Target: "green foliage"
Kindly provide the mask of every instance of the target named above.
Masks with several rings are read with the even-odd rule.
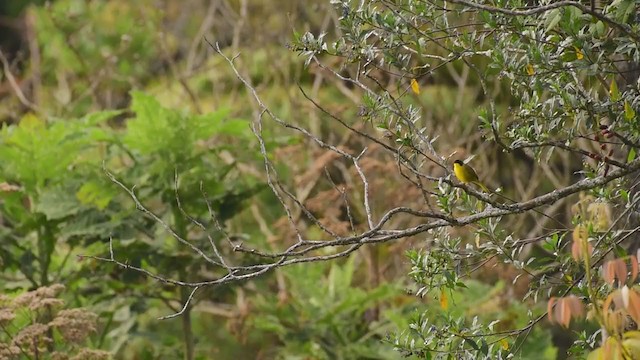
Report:
[[[257,180],[238,171],[237,166],[243,158],[226,161],[230,156],[221,156],[233,147],[229,144],[251,141],[252,136],[246,121],[228,118],[228,112],[224,110],[213,112],[206,115],[192,115],[185,112],[162,107],[155,98],[140,92],[133,92],[131,108],[136,116],[128,121],[126,130],[121,136],[121,143],[126,152],[114,151],[114,157],[108,163],[115,168],[119,180],[128,187],[135,185],[135,196],[143,205],[155,203],[163,204],[152,210],[162,222],[146,223],[145,228],[155,237],[150,241],[134,241],[140,233],[134,233],[122,238],[114,238],[114,251],[118,254],[125,254],[134,265],[170,278],[192,281],[204,280],[221,270],[183,244],[184,240],[208,253],[211,240],[223,249],[224,256],[229,256],[231,249],[220,244],[226,243],[224,228],[218,228],[216,223],[221,226],[244,210],[245,201],[265,188]],[[184,303],[188,294],[185,290],[168,285],[150,287],[138,273],[120,273],[114,274],[123,281],[132,276],[139,284],[128,290],[138,294],[143,294],[146,299],[158,298],[175,299],[180,303]],[[151,303],[147,300],[140,299],[131,306],[131,312],[144,312]],[[218,289],[208,300],[223,300],[229,293]],[[191,317],[190,310],[200,302],[195,298],[183,316]],[[188,217],[206,225],[206,232]],[[176,236],[171,236],[164,227],[170,227]],[[192,332],[191,328],[182,328],[181,332]],[[240,156],[252,157],[251,153],[245,153]],[[140,217],[139,213],[128,216]],[[122,353],[130,351],[123,347]],[[151,355],[156,350],[149,349]]]
[[[249,141],[253,138],[245,120],[229,119],[226,110],[205,115],[191,115],[185,112],[164,108],[152,97],[139,92],[133,92],[131,108],[136,114],[124,131],[115,131],[104,126],[104,122],[123,113],[118,111],[98,112],[74,121],[54,120],[48,123],[33,115],[26,115],[18,125],[4,126],[0,135],[1,182],[5,186],[0,204],[4,219],[2,230],[7,236],[0,254],[5,270],[12,269],[22,274],[4,286],[20,286],[26,279],[34,286],[49,283],[53,277],[66,279],[67,285],[85,283],[82,273],[101,279],[106,275],[95,271],[95,264],[67,261],[72,253],[77,253],[97,240],[103,240],[101,246],[93,249],[99,253],[106,252],[105,239],[114,238],[116,255],[130,257],[132,264],[163,273],[168,276],[197,278],[209,271],[201,266],[202,259],[167,236],[161,224],[148,222],[132,209],[121,189],[107,178],[101,169],[103,165],[122,176],[123,183],[137,185],[136,194],[143,203],[154,201],[166,202],[167,206],[155,210],[180,236],[203,248],[209,245],[207,236],[193,223],[187,220],[183,210],[195,218],[209,217],[208,203],[221,225],[244,209],[244,202],[263,188],[256,180],[239,173],[235,167],[243,158],[223,162],[222,153],[231,149],[230,141]],[[149,287],[140,276],[129,273],[113,272],[108,282],[85,284],[83,292],[102,291],[122,291],[121,282],[134,280],[140,283],[127,292],[155,296],[175,296],[184,301],[174,288]],[[146,300],[140,300],[104,308],[103,316],[127,309],[133,312],[144,312]],[[117,351],[127,333],[116,333],[109,337]],[[144,232],[158,237],[158,241],[135,241]],[[214,230],[214,241],[221,241],[223,232]],[[176,201],[176,190],[184,208],[180,209]],[[121,328],[128,322],[128,318],[117,322]],[[174,182],[176,174],[181,179],[180,184]]]
[[[542,329],[532,329],[531,334],[515,344],[510,341],[507,332],[513,327],[526,327],[531,321],[527,314],[531,313],[531,305],[512,300],[504,300],[505,283],[499,282],[492,286],[471,279],[455,290],[446,290],[443,295],[451,298],[446,310],[439,306],[430,307],[427,311],[416,311],[410,318],[409,329],[395,334],[390,341],[398,351],[405,355],[415,355],[420,358],[431,359],[446,358],[448,353],[454,353],[463,358],[491,359],[505,358],[512,347],[522,348],[521,359],[555,359],[555,350],[551,342],[550,335]]]
[[[270,294],[257,298],[257,314],[251,317],[249,330],[254,338],[259,339],[263,336],[275,337],[273,345],[262,350],[272,358],[357,359],[388,359],[399,358],[381,341],[392,326],[387,313],[382,312],[384,305],[399,297],[399,287],[387,283],[371,289],[366,289],[355,286],[356,266],[357,257],[351,257],[343,264],[311,264],[287,268],[282,270],[287,280],[287,298],[278,300],[278,296]]]
[[[180,197],[188,208],[197,211],[194,215],[200,215],[207,211],[199,185],[203,184],[205,192],[223,221],[233,216],[240,203],[260,189],[249,177],[242,177],[233,171],[238,161],[225,162],[219,155],[233,147],[224,141],[231,138],[235,142],[251,141],[252,136],[247,121],[228,118],[228,111],[222,110],[203,115],[192,115],[162,107],[154,98],[139,92],[133,92],[131,108],[137,116],[128,122],[127,131],[123,136],[123,143],[137,166],[130,168],[130,174],[140,189],[142,200],[148,195],[160,194],[163,201],[171,201],[175,196],[174,174],[180,175],[181,180]],[[238,155],[251,158],[251,152]]]
[[[27,115],[20,122],[18,126],[13,127],[7,126],[3,127],[1,136],[4,145],[0,151],[0,157],[4,181],[20,183],[26,190],[37,196],[39,192],[43,191],[45,186],[58,185],[68,177],[66,170],[70,167],[81,165],[82,161],[77,154],[92,146],[93,138],[82,133],[83,127],[82,123],[67,123],[59,121],[49,124],[34,115]]]
[[[163,108],[160,103],[151,96],[135,90],[132,94],[131,110],[136,113],[136,117],[127,122],[127,133],[123,140],[127,146],[143,155],[150,155],[156,153],[160,155],[168,155],[176,158],[168,159],[168,163],[181,164],[192,156],[198,141],[205,139],[212,136],[222,118],[226,115],[221,112],[216,112],[206,116],[183,116],[179,111]]]
[[[32,286],[47,285],[51,279],[49,274],[53,255],[56,251],[63,251],[62,247],[56,250],[56,242],[78,237],[66,232],[67,226],[92,219],[95,223],[99,208],[86,199],[86,189],[80,193],[81,186],[102,175],[97,171],[100,163],[99,151],[101,144],[97,141],[108,137],[108,132],[100,124],[114,113],[110,113],[102,118],[94,116],[72,122],[57,120],[48,123],[34,115],[26,115],[17,126],[4,126],[0,134],[0,181],[9,188],[0,194],[4,198],[0,205],[0,210],[4,215],[3,231],[7,232],[2,261],[6,268],[21,272]],[[84,232],[82,239],[89,240],[102,237],[105,232],[122,225],[118,224]],[[113,194],[107,190],[101,194],[101,204],[102,210],[108,205]],[[18,277],[17,284],[23,280]]]
[[[640,103],[637,68],[639,57],[640,26],[637,20],[638,3],[634,1],[613,1],[595,9],[578,4],[547,3],[534,6],[524,1],[408,1],[375,1],[359,4],[349,1],[334,1],[340,14],[341,36],[334,41],[323,35],[298,34],[292,47],[308,60],[326,67],[324,58],[341,58],[340,79],[351,82],[364,91],[360,115],[380,128],[388,129],[398,148],[397,161],[431,186],[430,200],[424,205],[439,215],[465,220],[463,224],[447,219],[448,230],[426,218],[426,251],[409,252],[418,297],[439,293],[443,309],[447,307],[446,293],[468,293],[471,298],[480,296],[465,287],[472,283],[462,280],[488,263],[497,262],[514,271],[514,282],[523,277],[529,287],[524,297],[532,301],[554,294],[598,306],[605,296],[592,285],[595,265],[609,252],[625,256],[622,231],[635,231],[637,220],[625,225],[611,221],[611,208],[636,208],[628,190],[637,186],[633,177],[640,135],[640,123],[635,121]],[[575,216],[578,205],[566,210],[574,215],[573,226],[585,226],[584,246],[577,247],[574,229],[547,215],[543,215],[561,227],[550,231],[534,222],[519,230],[505,217],[490,214],[495,209],[508,210],[512,203],[522,202],[493,191],[486,200],[455,187],[438,167],[448,168],[453,160],[472,151],[486,152],[488,139],[494,143],[483,164],[497,168],[494,181],[511,187],[517,172],[505,172],[504,158],[521,157],[532,163],[530,174],[543,168],[552,180],[563,170],[569,174],[562,186],[557,180],[537,190],[555,194],[552,190],[571,186],[578,176],[600,180],[614,169],[626,169],[626,175],[591,190],[603,210],[586,218]],[[500,319],[499,314],[470,320],[466,314],[453,310],[441,316],[422,314],[395,344],[399,351],[425,358],[505,358],[529,354],[524,339],[541,329],[532,329],[546,313],[532,304],[529,310],[513,302],[507,306],[520,314],[508,332],[493,331],[491,319]],[[447,134],[453,127],[440,126],[431,116],[436,112],[417,109],[415,98],[420,96],[413,86],[423,80],[428,87],[457,85],[461,99],[477,91],[483,98],[455,102],[461,114],[470,109],[478,116],[481,138],[476,149]],[[569,235],[573,234],[573,249],[567,252]],[[459,308],[472,309],[476,304],[463,302]],[[567,194],[545,204],[560,204]],[[509,219],[521,212],[530,208],[509,212]],[[594,259],[581,264],[579,257]],[[461,236],[453,235],[461,224]],[[533,240],[525,236],[542,233]],[[463,155],[453,155],[463,146]],[[512,191],[517,200],[524,195]],[[381,84],[392,78],[391,86]]]
[[[175,280],[198,281],[223,276],[221,269],[192,251],[185,242],[208,251],[212,242],[235,264],[255,264],[256,256],[236,257],[226,239],[227,232],[252,244],[268,243],[247,209],[250,200],[266,213],[267,223],[275,226],[281,207],[254,174],[258,155],[248,121],[233,117],[254,115],[233,75],[219,71],[221,59],[199,51],[199,36],[213,32],[222,45],[231,44],[234,52],[249,38],[245,30],[218,32],[204,27],[210,17],[191,19],[187,3],[158,8],[154,2],[56,0],[46,7],[28,7],[27,37],[33,62],[13,66],[21,88],[37,106],[37,115],[9,116],[18,125],[4,125],[0,133],[0,264],[4,270],[2,288],[34,288],[61,280],[70,287],[75,303],[96,305],[108,325],[99,342],[125,358],[184,357],[180,345],[196,344],[195,357],[207,358],[212,348],[229,357],[242,357],[251,351],[279,358],[397,358],[403,354],[421,358],[553,358],[556,352],[546,328],[539,326],[540,297],[569,292],[594,305],[602,302],[603,292],[594,292],[584,266],[570,253],[571,229],[549,231],[533,238],[524,236],[532,230],[511,229],[511,216],[488,218],[452,229],[434,228],[423,234],[427,244],[408,255],[419,301],[426,301],[428,310],[419,309],[407,317],[396,285],[363,286],[354,258],[341,265],[303,265],[279,270],[287,282],[276,297],[271,276],[238,285],[200,290],[182,317],[159,325],[155,318],[180,309],[189,292],[107,263],[74,260],[77,253],[109,256],[109,238],[117,260]],[[345,134],[308,116],[308,108],[291,101],[292,76],[307,92],[329,104],[326,111],[388,130],[400,164],[427,176],[423,192],[431,195],[440,221],[510,206],[507,198],[488,204],[455,186],[438,167],[421,169],[421,164],[445,166],[471,132],[474,139],[494,140],[498,146],[484,144],[477,149],[490,155],[489,167],[508,168],[491,150],[500,149],[551,173],[571,162],[570,174],[594,178],[635,161],[640,133],[638,118],[640,96],[631,65],[639,61],[637,1],[617,0],[603,4],[596,17],[574,5],[537,12],[524,1],[481,2],[484,8],[458,2],[397,1],[333,1],[340,19],[340,33],[295,33],[292,45],[310,69],[318,59],[337,58],[338,90],[319,89],[315,71],[302,75],[293,55],[253,45],[240,49],[252,55],[245,65],[252,84],[271,84],[258,90],[283,118],[293,118],[328,142]],[[220,317],[193,316],[201,304],[211,302],[224,308],[255,288],[259,295],[248,312],[249,346],[232,326],[238,314],[233,312],[224,328]],[[598,203],[610,203],[635,217],[635,189],[622,179],[591,190]],[[604,230],[590,218],[585,233],[597,254],[624,256],[630,252],[619,242],[626,230]],[[492,282],[474,275],[489,259],[520,273],[512,278],[531,281],[522,303],[503,281]],[[268,32],[291,23],[276,16],[264,17],[261,5],[243,2],[238,24],[255,21]],[[573,353],[584,354],[600,341],[592,329],[581,329]],[[262,129],[268,150],[297,141],[266,126]],[[298,186],[296,168],[276,163],[281,183]],[[299,10],[312,29],[327,29],[306,2]],[[612,143],[622,152],[615,166],[602,161]],[[194,328],[213,324],[215,336],[198,341]],[[213,16],[234,13],[235,1],[213,9]],[[0,5],[10,15],[16,14],[28,1]],[[157,217],[154,221],[135,209],[131,196]],[[345,95],[358,96],[363,92],[361,107],[344,104]],[[170,16],[183,17],[173,29],[163,28]],[[530,11],[517,17],[491,7]],[[496,181],[508,187],[512,177],[495,174]],[[554,163],[559,148],[573,156]],[[399,327],[390,342],[399,352],[380,340]],[[21,107],[25,104],[1,94],[2,101]],[[103,173],[103,166],[123,185],[116,185]],[[121,111],[98,111],[77,119],[89,111],[106,108],[126,109]],[[349,139],[344,148],[368,146]],[[603,150],[594,156],[585,142]],[[198,34],[198,39],[187,41],[183,33]],[[586,222],[574,213],[573,226]],[[199,110],[197,115],[182,109],[188,106]],[[279,9],[299,3],[284,1]]]
[[[265,187],[255,176],[254,162],[258,154],[247,149],[256,141],[246,120],[233,117],[253,114],[245,99],[238,101],[235,77],[216,70],[214,80],[207,70],[217,60],[207,54],[205,65],[198,52],[183,84],[166,72],[175,64],[180,71],[188,42],[177,29],[163,27],[174,16],[184,16],[182,3],[174,12],[151,2],[57,0],[46,6],[26,8],[24,40],[31,46],[25,57],[10,58],[12,71],[28,99],[33,99],[35,115],[15,116],[24,110],[17,98],[0,94],[3,105],[8,104],[0,141],[0,256],[4,279],[0,287],[27,289],[59,280],[71,289],[65,296],[75,304],[97,308],[106,327],[98,342],[125,357],[146,358],[184,355],[182,334],[190,330],[177,320],[158,325],[156,318],[176,310],[176,304],[184,304],[184,294],[178,289],[148,281],[139,274],[108,264],[76,258],[79,253],[109,256],[108,239],[112,239],[117,260],[177,279],[206,279],[218,275],[160,225],[138,212],[125,191],[105,177],[103,167],[131,190],[146,207],[188,241],[209,251],[207,232],[218,245],[224,241],[224,231],[242,229],[239,236],[250,242],[264,242],[249,214],[243,214],[250,200]],[[295,86],[290,75],[303,69],[291,52],[268,49],[254,49],[251,73],[253,80],[280,83],[267,96],[280,102],[283,115],[307,115],[308,109],[283,101]],[[199,291],[202,300],[233,303],[234,289],[219,286],[212,291]],[[182,110],[186,101],[179,94],[192,85],[203,109],[198,116]],[[250,10],[261,24],[290,31],[277,12],[265,19],[264,12]],[[295,143],[296,139],[265,129],[267,148]],[[272,194],[261,194],[270,220],[277,221],[280,210]],[[209,345],[201,340],[196,352],[200,358],[210,358]],[[188,18],[189,37],[199,30],[198,19]],[[14,13],[23,5],[18,1],[0,5]],[[279,56],[278,74],[264,70],[274,62],[274,56]],[[231,337],[224,327],[216,327],[216,339]],[[201,316],[192,316],[194,327],[210,324]],[[207,226],[206,232],[189,222],[187,214]],[[230,103],[229,110],[210,109],[219,103]],[[208,204],[222,228],[212,225]],[[340,100],[343,94],[336,90],[325,97]],[[234,353],[244,357],[248,351],[238,345]],[[229,226],[241,214],[243,223]],[[299,6],[295,1],[279,4],[292,7]],[[234,257],[227,245],[224,256]],[[234,347],[223,342],[218,348]],[[247,256],[238,262],[255,260]],[[177,207],[176,194],[183,208]]]
[[[154,30],[158,28],[160,19],[160,11],[148,1],[133,3],[118,1],[107,1],[57,0],[48,6],[32,8],[38,43],[47,45],[41,46],[43,85],[54,87],[56,91],[43,93],[45,103],[49,108],[63,110],[66,115],[79,115],[98,108],[93,102],[95,97],[109,94],[116,102],[115,106],[123,101],[130,86],[130,80],[140,81],[150,76],[153,64],[161,54],[157,36]]]

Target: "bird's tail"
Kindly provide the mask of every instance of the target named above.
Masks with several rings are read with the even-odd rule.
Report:
[[[488,189],[485,185],[478,181],[475,181],[477,182],[473,182],[477,185],[485,192],[487,193],[491,193],[492,191]]]

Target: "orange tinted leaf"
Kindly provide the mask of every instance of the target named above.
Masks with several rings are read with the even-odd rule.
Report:
[[[442,309],[446,311],[448,308],[448,300],[447,295],[444,289],[442,291],[441,289],[440,300],[440,305]]]
[[[627,266],[625,261],[621,259],[616,259],[618,260],[613,260],[614,264],[614,269],[615,275],[618,280],[618,286],[620,287],[625,283],[627,282]]]
[[[1,184],[0,182],[0,192],[12,192],[19,191],[20,189],[20,187],[15,185],[10,184],[6,182],[2,182]]]
[[[556,298],[555,297],[551,297],[548,302],[547,307],[547,314],[549,322],[552,323],[554,322],[553,313],[553,307],[556,300]]]
[[[505,339],[501,339],[500,341],[501,347],[503,350],[507,351],[509,348],[509,344]]]
[[[535,74],[535,70],[532,64],[527,64],[526,69],[526,71],[529,76],[533,76]]]
[[[569,303],[566,298],[564,298],[559,300],[557,307],[557,309],[559,308],[560,309],[558,318],[561,325],[565,327],[566,328],[568,328],[570,323],[571,317],[571,309],[569,305]]]
[[[636,256],[632,255],[629,257],[631,264],[631,270],[630,279],[631,281],[635,281],[637,277],[639,269],[638,268],[638,261]]]
[[[624,297],[622,292],[620,289],[616,290],[612,293],[613,298],[613,302],[616,310],[622,309],[626,308]]]
[[[613,337],[609,337],[602,348],[604,350],[600,359],[607,360],[622,359],[622,345],[617,339]]]
[[[416,79],[411,79],[411,88],[413,92],[417,95],[421,94],[420,93],[420,87]]]
[[[607,315],[611,313],[610,309],[613,299],[614,294],[610,294],[605,300],[605,301],[602,308],[604,313],[604,318],[606,324],[608,317],[609,316]]]
[[[603,278],[605,282],[612,286],[615,280],[613,268],[613,265],[611,261],[607,261],[603,266]]]
[[[571,249],[572,257],[575,261],[579,261],[581,258],[580,253],[581,255],[580,247],[581,249],[580,243],[579,241],[573,240]]]
[[[629,314],[637,324],[640,324],[640,295],[633,289],[631,289],[628,294],[628,306],[627,311]]]
[[[575,318],[582,317],[584,313],[584,307],[582,302],[578,297],[574,295],[571,295],[565,299],[568,303],[571,310],[572,317]]]

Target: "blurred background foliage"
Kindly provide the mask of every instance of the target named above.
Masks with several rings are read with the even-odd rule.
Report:
[[[436,318],[450,316],[449,308],[473,321],[474,316],[501,320],[501,324],[518,326],[526,322],[526,304],[519,303],[500,279],[505,273],[487,266],[485,281],[470,279],[465,288],[449,292],[449,304],[411,296],[406,275],[412,267],[404,251],[420,245],[419,238],[362,249],[347,260],[289,267],[240,284],[219,286],[200,292],[182,317],[160,321],[156,318],[179,311],[189,292],[114,266],[76,257],[81,254],[108,256],[110,238],[118,260],[176,279],[196,280],[218,275],[157,222],[139,212],[124,188],[132,189],[144,205],[183,238],[206,247],[207,234],[186,218],[208,219],[207,198],[230,239],[269,249],[291,242],[282,207],[265,185],[262,162],[249,123],[259,110],[221,57],[215,55],[203,38],[219,43],[227,55],[241,54],[235,61],[275,113],[309,129],[320,137],[356,149],[363,145],[332,123],[301,95],[299,87],[331,111],[356,119],[361,93],[314,67],[304,68],[304,59],[285,47],[298,32],[328,32],[331,37],[339,36],[336,10],[326,1],[261,1],[94,0],[0,1],[0,45],[2,64],[0,87],[0,237],[1,291],[11,296],[60,282],[67,287],[60,295],[72,307],[86,307],[100,316],[90,344],[120,359],[275,359],[401,359],[387,335],[408,328],[427,310]],[[323,150],[278,127],[267,127],[265,139],[282,178],[317,215],[341,232],[347,221],[328,194],[332,186],[323,176],[325,169],[351,187],[355,171],[329,162]],[[478,86],[454,81],[464,70],[453,68],[414,100],[454,151],[465,152],[465,143],[482,143],[474,122],[474,97],[462,95]],[[376,155],[375,145],[368,150],[373,155],[363,167],[376,181],[371,184],[373,201],[407,206],[420,195],[402,188],[392,159]],[[523,358],[556,357],[550,334],[538,328],[523,346]],[[235,256],[219,228],[207,231],[228,257],[249,263],[252,258]],[[371,126],[354,119],[354,125],[375,133]],[[310,225],[305,231],[317,235],[317,229]],[[110,180],[106,172],[122,183],[122,187]]]

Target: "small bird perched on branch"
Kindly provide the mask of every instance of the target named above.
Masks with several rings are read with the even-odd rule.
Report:
[[[477,174],[474,169],[470,166],[464,163],[460,160],[455,160],[454,163],[454,173],[456,177],[460,182],[465,183],[472,183],[477,185],[485,192],[489,193],[491,192],[485,185],[480,182]]]

